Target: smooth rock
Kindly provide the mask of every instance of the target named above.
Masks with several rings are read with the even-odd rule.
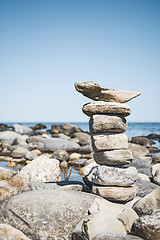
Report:
[[[18,174],[18,176],[20,176],[26,178],[31,182],[43,182],[58,181],[61,179],[60,176],[60,174],[59,161],[55,159],[49,159],[47,156],[43,155],[42,155],[37,158],[33,160],[26,166],[22,168]]]
[[[65,123],[67,124],[61,125],[52,124],[51,129],[51,134],[54,134],[63,133],[67,135],[71,136],[74,134],[72,133],[79,132],[83,132],[82,129],[81,129],[77,126],[69,123]]]
[[[136,236],[123,234],[119,234],[105,233],[99,233],[101,234],[97,234],[92,240],[145,240],[141,238]]]
[[[28,149],[21,147],[17,147],[16,149],[12,151],[12,157],[15,158],[23,158],[24,156],[28,151]]]
[[[140,157],[139,158],[135,157],[134,158],[132,161],[131,165],[137,169],[138,173],[141,173],[146,175],[150,178],[152,177],[151,170],[152,170],[152,166],[150,162],[147,161]]]
[[[100,196],[110,201],[117,202],[127,202],[133,200],[136,195],[138,191],[138,187],[137,186],[123,187],[118,187],[112,186],[114,187],[102,186],[93,186],[92,188],[92,192],[95,194]]]
[[[149,150],[144,146],[138,144],[132,143],[128,143],[128,151],[129,149],[132,153],[133,157],[144,157],[148,155],[149,155]]]
[[[141,199],[136,203],[134,204],[133,208],[138,214],[139,215],[146,214],[152,211],[157,209],[158,211],[160,208],[160,200],[159,202],[160,196],[160,187],[159,187],[153,191],[149,194],[145,196],[145,197]]]
[[[132,143],[133,143],[137,144],[142,145],[148,148],[149,147],[150,147],[155,144],[154,141],[152,141],[146,137],[142,136],[138,136],[136,137],[132,137],[131,142]]]
[[[0,180],[4,180],[9,178],[13,176],[14,174],[15,173],[11,170],[3,167],[0,167]]]
[[[86,176],[87,180],[92,183],[98,185],[111,186],[115,185],[116,186],[129,186],[133,184],[136,180],[138,178],[138,174],[136,168],[132,167],[124,168],[112,167],[103,165],[99,165],[99,166],[92,168],[91,172]]]
[[[156,163],[160,163],[160,154],[153,154],[151,157],[153,162]]]
[[[102,133],[111,132],[122,133],[126,131],[127,127],[127,122],[125,118],[119,115],[101,114],[94,114],[90,119],[89,124],[90,132],[93,133]]]
[[[101,165],[123,165],[130,164],[133,158],[132,155],[131,151],[127,150],[109,150],[111,151],[106,151],[94,152],[94,158],[97,163]]]
[[[68,165],[72,166],[77,169],[78,167],[78,169],[83,167],[88,164],[86,163],[90,160],[83,158],[85,159],[81,158],[79,159],[74,160],[68,163],[70,164]]]
[[[20,135],[19,137],[15,138],[12,144],[13,145],[27,145],[27,142],[26,141],[28,137],[28,135]]]
[[[82,109],[83,113],[90,117],[95,114],[111,114],[120,115],[124,117],[128,116],[130,113],[130,109],[128,105],[119,103],[109,102],[100,101],[96,102],[93,102],[85,104]]]
[[[75,87],[77,91],[81,93],[85,96],[91,99],[100,101],[115,102],[122,103],[127,102],[136,97],[142,94],[139,92],[124,91],[112,89],[104,88],[100,87],[96,82],[92,81],[87,81],[89,82],[75,83]]]
[[[152,211],[154,212],[152,214],[144,215],[137,219],[133,224],[132,229],[132,233],[138,236],[142,237],[146,240],[159,240],[160,238],[160,210],[156,211]]]
[[[94,161],[89,164],[79,169],[79,174],[83,175],[81,176],[84,177],[89,174],[89,173],[93,167],[98,166],[98,164]]]
[[[89,144],[88,144],[84,146],[79,149],[79,153],[84,154],[89,154],[93,152],[93,149],[91,145]]]
[[[114,150],[119,149],[128,149],[128,138],[125,134],[121,133],[115,134],[117,133],[111,133],[109,134],[94,134],[91,136],[92,144],[94,151]]]
[[[91,138],[90,134],[82,132],[76,132],[78,133],[73,133],[75,134],[71,135],[79,140],[79,144],[81,145],[85,145],[90,143],[91,142]]]
[[[32,151],[28,151],[24,154],[24,158],[28,160],[32,160],[38,157],[38,155],[34,150]]]
[[[72,153],[71,155],[70,153],[69,160],[71,161],[76,160],[81,158],[81,154],[77,153]]]
[[[57,150],[53,152],[55,153],[52,154],[52,158],[55,158],[61,162],[62,161],[68,161],[69,159],[69,153],[68,155],[67,151],[60,149]]]
[[[13,127],[15,132],[16,132],[22,135],[34,135],[35,134],[33,129],[29,127],[21,125],[22,124],[14,124]]]
[[[37,148],[42,151],[47,152],[52,152],[58,149],[60,149],[71,152],[75,152],[79,150],[80,149],[80,145],[71,141],[67,140],[60,139],[56,138],[50,138],[52,139],[47,139],[40,143],[38,143]]]
[[[12,227],[12,226],[5,224],[0,224],[0,239],[3,240],[32,240],[29,238],[20,231],[15,228]]]
[[[0,201],[2,201],[12,196],[22,192],[30,190],[28,182],[28,179],[22,178],[23,177],[14,176],[14,177],[4,180],[0,181]]]
[[[2,131],[4,132],[0,132],[0,141],[2,141],[4,147],[5,146],[12,145],[13,142],[16,137],[17,139],[20,135],[21,134],[11,131]]]

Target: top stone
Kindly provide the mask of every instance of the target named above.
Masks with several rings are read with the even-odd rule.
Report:
[[[89,82],[75,83],[75,87],[77,91],[81,93],[85,96],[89,98],[94,100],[101,101],[112,102],[123,103],[127,102],[136,97],[142,94],[139,92],[124,91],[112,89],[102,88],[96,82],[92,81],[87,81]]]

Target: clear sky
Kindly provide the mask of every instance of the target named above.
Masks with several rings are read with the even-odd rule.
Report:
[[[74,87],[74,82],[95,81],[103,87],[142,92],[142,95],[128,102],[131,108],[131,114],[126,120],[135,122],[160,122],[160,0],[0,0],[0,97],[0,122],[12,121],[21,122],[28,121],[49,122],[66,121],[70,122],[89,121],[88,117],[81,112],[83,104],[92,101],[76,91]]]

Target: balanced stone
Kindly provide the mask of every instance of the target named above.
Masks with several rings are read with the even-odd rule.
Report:
[[[130,163],[132,160],[133,159],[131,151],[127,150],[123,150],[119,149],[121,150],[102,151],[98,152],[94,152],[94,158],[95,162],[101,165],[103,164],[106,165],[123,165],[130,164]]]
[[[111,114],[120,115],[124,117],[128,116],[130,113],[130,107],[126,104],[112,102],[96,101],[94,102],[88,103],[83,106],[82,110],[86,115],[91,117],[92,115],[97,114]]]
[[[86,177],[87,181],[97,185],[112,186],[129,186],[133,184],[137,179],[138,178],[138,174],[136,168],[132,167],[124,168],[114,167],[102,165],[99,165],[99,166],[92,168],[92,170],[90,172]]]
[[[127,128],[127,122],[125,118],[119,115],[103,114],[95,114],[90,118],[89,125],[91,134],[92,133],[97,133],[95,132],[101,133],[110,132],[114,132],[118,133],[125,132]]]
[[[139,92],[124,91],[112,89],[105,88],[101,88],[98,84],[92,81],[87,81],[89,82],[75,83],[75,87],[77,91],[81,93],[85,96],[91,99],[101,101],[114,102],[123,103],[127,102],[136,97],[142,94]]]
[[[113,186],[114,187],[106,186],[93,186],[92,188],[92,192],[103,197],[108,200],[116,202],[124,202],[133,200],[136,195],[138,191],[138,187],[136,186],[123,187],[119,187]]]
[[[105,133],[103,134],[92,134],[91,138],[92,142],[93,150],[96,151],[112,150],[119,149],[128,149],[128,138],[125,134],[121,133],[115,134],[117,133],[108,133],[110,134]]]

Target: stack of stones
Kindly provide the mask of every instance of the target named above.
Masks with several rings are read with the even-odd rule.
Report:
[[[92,168],[89,174],[85,178],[85,182],[92,187],[92,192],[105,198],[108,200],[116,202],[126,202],[132,200],[135,196],[138,190],[134,183],[138,179],[138,174],[136,168],[130,166],[132,159],[132,153],[128,149],[128,137],[124,133],[127,128],[127,120],[124,118],[130,114],[130,107],[124,103],[141,94],[136,92],[120,91],[118,90],[101,88],[97,83],[90,81],[91,82],[75,83],[75,87],[77,91],[96,101],[88,103],[83,106],[82,110],[86,115],[90,117],[89,125],[90,129],[93,151],[94,149],[94,158],[98,166]]]

